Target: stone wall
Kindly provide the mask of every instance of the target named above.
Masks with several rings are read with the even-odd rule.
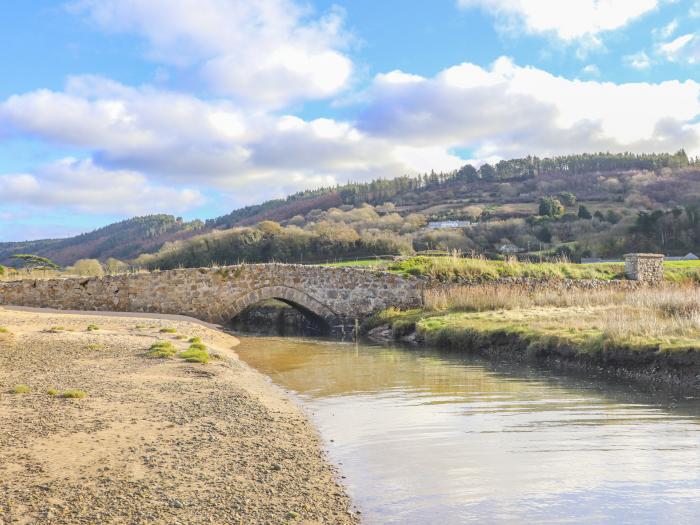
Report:
[[[663,280],[664,270],[663,264],[664,260],[664,256],[660,254],[636,253],[632,253],[624,255],[625,265],[625,275],[631,280],[652,283],[658,283]]]
[[[0,283],[0,304],[80,310],[139,312],[181,314],[216,323],[227,323],[246,307],[267,299],[278,298],[319,317],[331,326],[332,332],[343,332],[353,327],[355,318],[361,320],[376,312],[392,306],[403,308],[421,306],[423,281],[415,278],[405,278],[388,273],[362,269],[276,264],[252,264],[212,268],[184,269],[129,275],[41,280],[25,280]]]

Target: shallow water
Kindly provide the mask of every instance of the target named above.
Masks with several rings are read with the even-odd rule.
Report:
[[[331,460],[338,464],[352,498],[368,524],[558,523],[700,523],[700,400],[637,392],[629,385],[558,374],[542,369],[491,362],[473,357],[432,351],[276,338],[244,338],[237,350],[243,360],[270,376],[274,382],[295,393],[311,414],[326,443]]]

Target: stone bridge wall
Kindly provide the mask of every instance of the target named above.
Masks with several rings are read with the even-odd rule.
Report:
[[[245,308],[262,300],[276,298],[286,301],[323,318],[334,331],[343,331],[352,326],[355,319],[361,320],[377,311],[393,306],[405,308],[422,305],[422,280],[369,270],[282,264],[252,264],[213,268],[183,269],[149,273],[88,278],[68,278],[44,280],[25,280],[0,283],[0,304],[80,310],[144,312],[188,315],[208,322],[227,323]]]

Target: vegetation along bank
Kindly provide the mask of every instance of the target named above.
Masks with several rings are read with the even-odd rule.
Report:
[[[518,360],[537,360],[572,368],[603,371],[612,375],[663,385],[695,390],[700,389],[700,290],[693,278],[680,279],[673,273],[666,281],[655,287],[624,280],[584,279],[547,278],[541,276],[555,274],[562,269],[542,264],[539,274],[523,275],[485,279],[483,273],[472,274],[473,281],[454,282],[446,278],[426,291],[424,308],[402,311],[394,309],[385,310],[365,323],[364,330],[373,339],[401,341]],[[497,269],[491,268],[492,275],[498,275]]]

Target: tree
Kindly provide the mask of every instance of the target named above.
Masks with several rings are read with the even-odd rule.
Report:
[[[469,182],[477,181],[479,178],[479,174],[477,170],[471,164],[467,164],[458,170],[457,175],[457,179]]]
[[[481,178],[488,181],[492,181],[496,179],[496,170],[491,164],[485,163],[480,167],[479,171]]]
[[[15,254],[10,257],[19,261],[24,269],[30,272],[33,270],[55,270],[60,268],[58,264],[48,258],[32,254]]]
[[[114,274],[118,273],[123,272],[127,269],[127,264],[115,258],[110,257],[106,261],[105,265],[106,269],[109,274]]]
[[[574,206],[576,203],[576,197],[573,193],[566,191],[562,192],[561,191],[558,195],[560,201],[566,206]]]
[[[578,217],[581,219],[592,219],[592,215],[586,206],[581,204],[582,205],[579,205],[578,213]]]
[[[84,276],[100,276],[104,275],[104,270],[100,262],[96,259],[80,259],[75,262],[71,268],[70,266],[70,271],[79,275]]]
[[[560,201],[552,197],[542,197],[539,201],[539,215],[543,216],[554,217],[561,216],[564,212],[564,208]]]

